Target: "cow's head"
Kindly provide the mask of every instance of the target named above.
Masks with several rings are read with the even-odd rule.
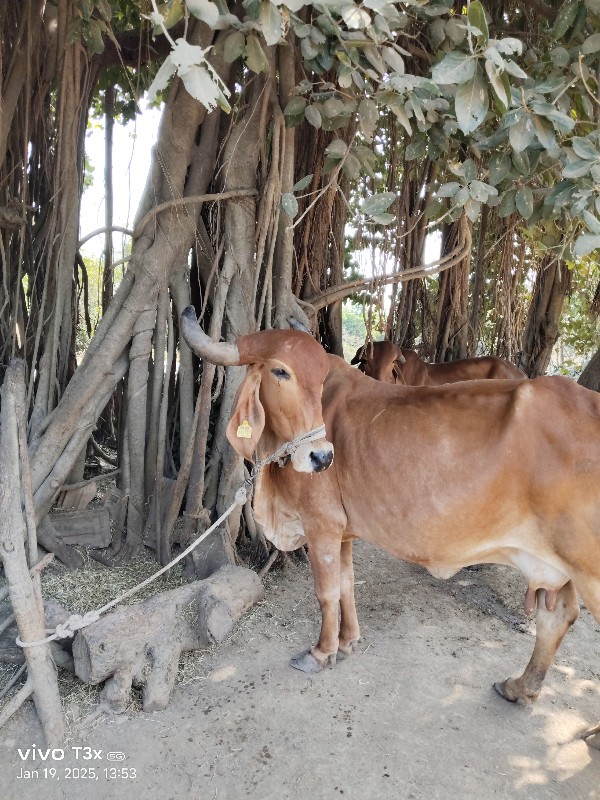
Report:
[[[324,350],[310,335],[294,330],[275,330],[263,331],[240,337],[235,344],[212,341],[198,325],[193,307],[187,307],[181,315],[181,328],[184,338],[197,355],[213,363],[227,366],[248,365],[248,370],[237,394],[233,413],[227,429],[227,438],[234,449],[247,460],[253,461],[256,452],[259,459],[276,450],[279,446],[323,425],[321,398],[323,383],[328,371],[328,361]],[[323,438],[299,445],[290,459],[295,470],[309,473],[323,471],[333,462],[333,445]]]
[[[401,349],[391,342],[387,341],[371,342],[358,349],[351,363],[358,364],[359,369],[369,376],[377,380],[390,383],[403,383],[402,366],[405,362]]]

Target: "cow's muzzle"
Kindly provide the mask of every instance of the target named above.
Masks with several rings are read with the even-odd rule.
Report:
[[[326,451],[311,451],[310,455],[310,459],[314,467],[314,472],[319,472],[328,468],[331,464],[333,460],[333,450],[328,450]]]
[[[332,464],[334,455],[334,449],[332,444],[325,439],[321,439],[313,442],[309,442],[296,450],[291,458],[292,465],[295,470],[299,472],[311,473],[324,471]]]

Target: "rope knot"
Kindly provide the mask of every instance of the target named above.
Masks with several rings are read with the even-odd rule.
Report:
[[[77,614],[71,615],[64,623],[56,625],[55,633],[57,639],[66,638],[72,638],[78,630],[83,628],[97,621],[100,615],[95,611],[90,611],[83,615]]]

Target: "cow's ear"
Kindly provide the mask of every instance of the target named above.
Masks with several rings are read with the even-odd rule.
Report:
[[[265,422],[265,413],[259,398],[259,394],[261,378],[261,369],[259,365],[253,365],[248,368],[246,376],[237,393],[234,410],[226,431],[227,438],[234,450],[245,459],[251,461],[263,431]]]

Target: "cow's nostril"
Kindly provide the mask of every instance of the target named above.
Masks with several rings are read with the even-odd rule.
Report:
[[[310,458],[315,472],[323,471],[331,465],[333,458],[333,452],[329,450],[325,451],[312,451],[310,454]]]

